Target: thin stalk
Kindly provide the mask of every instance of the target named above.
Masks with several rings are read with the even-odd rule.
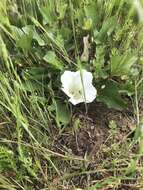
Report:
[[[137,86],[137,81],[135,81],[135,104],[136,112],[137,126],[139,126],[140,120],[139,114],[139,110],[138,97],[138,93],[137,89],[138,85]]]
[[[72,0],[69,0],[70,9],[71,15],[71,20],[73,33],[75,45],[75,55],[76,53],[75,57],[78,57],[79,56],[77,44],[76,37],[75,27],[73,13],[74,11],[72,2],[70,1]]]

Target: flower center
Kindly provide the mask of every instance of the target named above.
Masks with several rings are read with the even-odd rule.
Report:
[[[83,98],[83,90],[80,88],[76,86],[72,86],[69,90],[69,91],[73,98],[78,99]]]

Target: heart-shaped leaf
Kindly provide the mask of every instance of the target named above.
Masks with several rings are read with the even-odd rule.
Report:
[[[99,92],[99,95],[98,100],[105,103],[109,108],[113,108],[118,110],[122,110],[126,108],[126,104],[124,100],[122,99],[120,94],[119,93],[119,88],[117,83],[110,81],[108,81],[101,85],[102,86],[101,90],[97,91]]]
[[[54,69],[63,70],[63,65],[61,61],[60,62],[55,53],[56,52],[50,51],[48,51],[46,55],[45,55],[43,59],[53,67]]]

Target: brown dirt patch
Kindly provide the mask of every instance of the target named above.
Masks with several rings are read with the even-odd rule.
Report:
[[[96,156],[97,152],[99,152],[105,143],[109,146],[113,143],[121,141],[134,130],[135,121],[133,117],[129,113],[116,111],[111,109],[106,109],[108,108],[102,105],[104,104],[96,103],[89,107],[88,108],[88,114],[86,115],[84,111],[79,112],[74,114],[71,124],[70,129],[64,132],[63,134],[59,135],[55,142],[57,152],[58,151],[60,151],[60,153],[67,151],[67,150],[77,156],[81,156],[84,157],[85,155]],[[113,121],[115,122],[117,126],[117,132],[112,142],[109,141],[109,136],[110,136],[109,132],[110,128],[109,129],[109,124],[112,120]],[[75,128],[75,120],[78,120],[78,127],[76,126]]]
[[[88,114],[85,114],[84,107],[80,106],[74,110],[72,121],[70,126],[65,128],[65,130],[62,134],[58,135],[54,143],[53,150],[65,155],[69,153],[75,156],[77,156],[91,160],[84,165],[81,161],[76,160],[69,163],[61,161],[61,166],[64,175],[67,171],[69,176],[68,178],[68,184],[84,189],[88,186],[98,183],[103,184],[104,188],[98,188],[101,190],[110,190],[114,189],[119,190],[129,190],[127,189],[136,190],[140,190],[141,186],[137,184],[138,179],[140,179],[140,174],[137,170],[133,172],[133,179],[124,179],[119,182],[119,185],[115,178],[123,176],[126,170],[129,166],[132,158],[137,153],[138,149],[136,144],[132,145],[136,121],[134,117],[131,112],[122,112],[109,109],[101,103],[96,103],[88,106]],[[113,184],[106,184],[106,179],[113,180]],[[110,125],[113,121],[116,126],[116,129],[112,129]],[[113,185],[117,183],[117,187],[115,189],[115,185]],[[83,170],[87,172],[82,174]],[[118,162],[114,164],[114,160]],[[130,172],[126,177],[130,176]],[[73,190],[70,187],[69,190]]]

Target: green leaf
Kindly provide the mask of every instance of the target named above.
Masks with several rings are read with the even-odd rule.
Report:
[[[39,9],[43,17],[43,21],[44,25],[49,24],[53,24],[56,20],[57,15],[56,17],[55,5],[53,4],[55,4],[54,0],[50,0],[49,3],[48,2],[46,6],[42,6],[42,8],[39,4]]]
[[[20,90],[31,92],[38,92],[36,91],[40,92],[43,92],[44,90],[43,89],[45,88],[44,84],[35,80],[29,80],[24,82],[23,82],[20,88],[22,89]]]
[[[57,5],[57,9],[56,9],[59,15],[58,19],[60,19],[60,20],[64,18],[66,10],[67,10],[67,5],[64,0],[61,0],[56,2]]]
[[[40,46],[44,46],[45,44],[45,43],[41,36],[35,31],[34,31],[33,35],[33,39],[35,39],[38,43]]]
[[[31,25],[27,25],[21,29],[23,30],[21,31],[25,31],[23,32],[28,35],[32,30],[32,32],[33,36],[32,36],[34,40],[36,40],[40,46],[46,45],[45,44],[45,43],[43,39],[41,38],[40,34],[38,34],[35,28],[35,26]]]
[[[34,26],[32,25],[27,25],[21,29],[15,26],[12,26],[14,36],[17,41],[20,39],[23,34],[27,35],[28,36],[31,32],[32,36],[31,35],[32,39],[36,40],[40,46],[44,46],[45,44],[45,43],[41,36],[39,36],[41,35],[36,32],[38,31],[36,31]]]
[[[11,170],[16,170],[16,164],[15,166],[16,160],[14,163],[14,154],[11,150],[6,147],[2,146],[0,146],[0,172],[3,172],[1,171],[8,169],[6,170],[13,169]]]
[[[80,9],[75,10],[75,19],[77,19],[79,27],[81,27],[82,28],[84,24],[85,15],[83,10],[79,8]]]
[[[113,55],[111,58],[111,72],[112,76],[119,76],[128,75],[130,72],[130,70],[133,64],[137,61],[137,57],[135,55],[129,54],[126,52],[125,54],[121,55]]]
[[[131,159],[129,164],[125,172],[125,175],[132,177],[134,177],[136,175],[137,161],[135,159]]]
[[[62,27],[58,30],[57,35],[58,38],[58,35],[62,36],[62,40],[59,40],[62,41],[62,46],[64,47],[65,45],[65,49],[67,45],[70,45],[70,41],[72,38],[72,34],[71,30],[67,27]],[[61,42],[57,43],[59,44]]]
[[[105,67],[104,63],[105,65],[105,47],[100,45],[101,46],[97,45],[96,48],[96,59],[93,60],[93,65],[95,69],[95,70],[94,74],[95,78],[102,78],[104,79],[108,77],[108,75],[106,71]]]
[[[109,18],[103,23],[102,27],[98,33],[95,31],[94,33],[94,37],[96,44],[99,44],[105,42],[105,41],[108,35],[109,37],[110,35],[113,31],[116,26],[117,20],[116,22],[116,17],[114,16]]]
[[[140,100],[143,96],[143,81],[138,87],[138,99]]]
[[[107,187],[112,184],[113,186],[114,182],[116,184],[118,180],[119,179],[110,178],[106,178],[106,179],[99,183],[98,182],[94,185],[93,185],[85,189],[88,190],[100,190],[105,188],[106,190],[106,186]]]
[[[93,1],[93,2],[89,4],[84,6],[85,15],[87,19],[91,19],[92,21],[93,28],[97,27],[98,24],[100,19],[100,14],[98,8],[98,3],[97,3]]]
[[[118,110],[122,110],[126,108],[126,104],[124,100],[122,99],[120,94],[119,93],[119,88],[117,84],[117,83],[111,81],[107,81],[109,82],[102,83],[101,88],[102,86],[101,90],[97,91],[99,92],[99,98],[98,96],[97,100],[105,103],[108,107],[109,108],[113,108]]]
[[[131,96],[135,93],[134,84],[132,81],[126,81],[125,83],[121,84],[120,83],[120,88],[119,92],[124,94],[128,94],[126,95]]]
[[[32,36],[31,35],[23,34],[19,40],[17,40],[17,46],[24,50],[25,51],[29,50],[31,46],[32,38]]]
[[[36,91],[37,92],[41,92],[41,93],[48,88],[47,84],[48,84],[49,71],[48,70],[46,67],[31,67],[29,68],[28,68],[24,70],[23,69],[22,75],[22,79],[23,77],[24,81],[20,87],[22,90],[32,92]]]
[[[84,21],[83,29],[86,30],[90,30],[92,27],[92,19],[90,18],[86,19]]]
[[[56,113],[56,120],[59,127],[61,124],[66,125],[70,122],[71,116],[70,110],[69,109],[67,105],[62,103],[58,100],[55,101]]]
[[[12,26],[14,37],[16,41],[17,46],[19,47],[24,51],[28,51],[31,47],[31,45],[33,37],[33,28],[30,24],[29,26],[24,27],[21,29],[15,26]]]
[[[136,126],[134,138],[136,140],[140,139],[139,138],[143,139],[143,122],[142,121],[139,123],[140,124]]]
[[[61,61],[60,62],[55,53],[56,52],[50,51],[48,51],[47,53],[43,58],[46,62],[50,64],[54,69],[63,70],[63,65]]]
[[[31,67],[29,68],[28,68],[22,72],[22,75],[25,80],[33,79],[36,80],[42,80],[42,81],[47,78],[49,73],[47,68],[43,67]]]
[[[0,24],[6,25],[6,26],[10,27],[10,24],[7,12],[7,1],[5,0],[1,1],[0,2]]]
[[[46,106],[44,105],[48,102],[47,98],[43,97],[45,96],[41,97],[43,96],[34,95],[32,94],[30,98],[31,103],[33,104],[38,102],[40,104],[44,106]]]

